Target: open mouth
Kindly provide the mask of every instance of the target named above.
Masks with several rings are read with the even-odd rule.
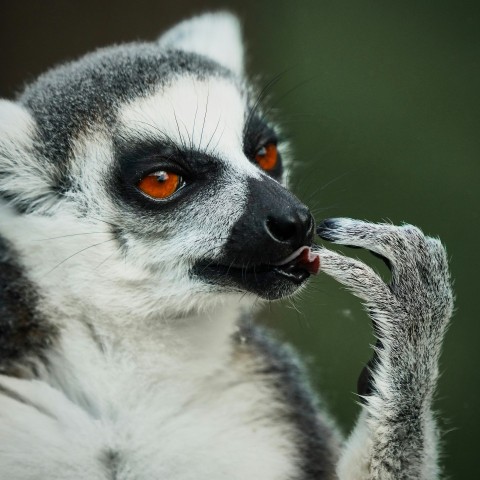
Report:
[[[272,265],[274,271],[282,275],[295,281],[302,281],[312,274],[315,275],[319,273],[320,267],[320,255],[316,252],[312,251],[311,247],[303,246],[281,261]]]
[[[318,274],[320,267],[320,255],[308,246],[302,246],[287,257],[277,262],[265,264],[260,263],[240,265],[233,263],[229,265],[221,264],[206,264],[197,268],[197,273],[222,281],[222,283],[229,279],[249,290],[263,290],[268,287],[272,287],[280,282],[299,286],[312,275]]]

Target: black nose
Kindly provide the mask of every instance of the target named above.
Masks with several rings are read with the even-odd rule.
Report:
[[[281,243],[287,244],[293,248],[297,248],[310,243],[312,238],[314,222],[312,217],[307,207],[299,203],[287,211],[271,214],[267,216],[264,226],[266,231],[274,241]]]
[[[308,208],[294,195],[274,180],[262,180],[250,179],[248,185],[248,200],[243,214],[234,225],[226,246],[226,260],[238,264],[264,264],[276,262],[286,257],[302,246],[310,246],[313,240],[315,226],[313,218]]]

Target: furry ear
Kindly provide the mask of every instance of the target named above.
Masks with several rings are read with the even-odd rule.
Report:
[[[35,123],[29,112],[19,104],[5,99],[0,99],[0,144],[2,147],[2,154],[8,143],[13,145],[20,142],[26,138],[30,138],[30,134],[33,133]]]
[[[241,31],[239,20],[232,14],[225,12],[204,14],[182,22],[173,27],[159,38],[159,42],[162,47],[178,49],[203,55],[215,61],[239,75],[243,75],[244,65],[244,55]]]
[[[45,208],[53,197],[50,185],[49,168],[37,156],[34,150],[34,146],[36,131],[36,123],[30,113],[20,104],[7,100],[0,99],[0,196],[21,207],[26,211]]]

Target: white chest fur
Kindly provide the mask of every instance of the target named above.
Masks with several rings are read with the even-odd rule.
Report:
[[[87,328],[78,325],[67,329],[60,353],[52,356],[47,382],[1,377],[0,384],[26,401],[15,401],[15,395],[0,396],[0,451],[4,475],[11,480],[47,478],[54,480],[85,479],[149,480],[154,479],[246,479],[251,478],[274,479],[291,478],[294,473],[294,442],[291,427],[281,421],[283,411],[273,389],[254,372],[259,366],[253,358],[237,359],[233,350],[225,347],[216,351],[212,347],[206,356],[194,348],[187,351],[185,343],[172,345],[169,354],[165,353],[165,345],[152,343],[141,350],[141,355],[133,350],[129,341],[112,344],[99,337],[103,348],[93,342]],[[75,332],[75,342],[68,340]]]

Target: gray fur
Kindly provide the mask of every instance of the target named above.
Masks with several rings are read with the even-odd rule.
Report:
[[[325,415],[319,415],[319,411],[324,410],[308,382],[305,369],[296,353],[289,347],[278,342],[271,333],[256,325],[252,318],[243,318],[239,326],[239,330],[235,337],[240,352],[245,351],[251,355],[260,356],[263,360],[265,367],[257,373],[276,388],[288,408],[284,421],[293,423],[297,431],[297,440],[301,455],[301,473],[297,480],[334,479],[336,466],[340,452],[340,439],[332,424]]]
[[[335,243],[365,248],[387,259],[392,267],[392,282],[387,286],[373,270],[360,262],[323,249],[321,253],[323,270],[344,285],[363,301],[372,319],[380,345],[376,350],[376,359],[370,371],[372,387],[371,394],[365,398],[365,408],[371,431],[371,458],[367,461],[371,479],[411,479],[424,478],[427,458],[426,443],[431,440],[427,425],[433,423],[431,406],[438,376],[438,364],[442,341],[453,310],[453,296],[446,252],[439,240],[424,236],[419,229],[410,225],[399,227],[387,224],[374,224],[348,219],[333,219],[325,222],[320,226],[321,236]]]
[[[146,43],[133,43],[101,49],[78,60],[53,69],[39,77],[35,82],[28,86],[18,99],[31,112],[37,123],[39,139],[37,144],[40,155],[56,165],[58,169],[58,177],[55,187],[61,192],[69,188],[66,169],[73,141],[76,137],[87,130],[94,122],[103,124],[108,128],[113,128],[117,109],[119,105],[142,96],[174,80],[176,76],[190,74],[200,78],[208,76],[231,76],[230,72],[211,60],[186,52],[160,49],[158,45]]]

